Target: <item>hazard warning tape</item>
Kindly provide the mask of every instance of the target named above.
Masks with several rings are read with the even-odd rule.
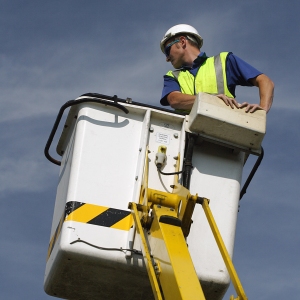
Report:
[[[55,244],[60,234],[63,223],[67,221],[74,221],[94,225],[112,228],[120,230],[128,231],[132,227],[133,223],[133,219],[130,211],[128,211],[112,208],[85,203],[81,202],[71,201],[66,203],[65,209],[63,214],[55,231],[49,243],[47,261],[51,254]]]

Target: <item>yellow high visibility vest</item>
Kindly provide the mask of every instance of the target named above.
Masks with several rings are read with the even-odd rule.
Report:
[[[202,92],[215,95],[220,94],[224,94],[229,97],[234,98],[228,89],[227,85],[226,72],[226,58],[229,52],[223,52],[215,56],[207,58],[200,67],[195,77],[187,70],[180,70],[170,71],[165,75],[175,78],[178,82],[180,86],[181,92],[185,94],[195,95]]]

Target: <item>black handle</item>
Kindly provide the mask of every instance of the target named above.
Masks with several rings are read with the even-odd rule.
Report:
[[[240,197],[240,201],[244,195],[245,194],[248,187],[259,166],[264,156],[264,150],[262,146],[261,148],[261,153],[258,158],[248,177],[242,189],[241,188]]]
[[[128,114],[129,110],[117,102],[118,99],[117,96],[110,97],[108,96],[97,94],[85,94],[82,96],[90,96],[95,97],[95,96],[107,99],[106,100],[102,99],[92,98],[84,98],[77,100],[71,100],[66,102],[60,109],[55,122],[52,129],[46,144],[44,151],[44,153],[47,159],[51,162],[57,165],[61,165],[61,162],[55,159],[49,154],[49,150],[52,142],[55,135],[63,114],[66,108],[83,103],[90,102],[95,103],[99,103],[118,108],[127,114]],[[107,101],[111,100],[115,102]]]

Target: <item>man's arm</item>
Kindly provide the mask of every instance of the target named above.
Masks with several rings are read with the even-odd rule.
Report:
[[[242,103],[240,106],[240,108],[246,107],[246,112],[248,112],[252,113],[257,110],[260,109],[264,109],[267,113],[270,109],[273,101],[274,89],[274,84],[272,80],[267,76],[264,74],[260,74],[260,75],[256,77],[249,80],[253,85],[259,87],[260,104],[250,104],[246,102]]]
[[[174,91],[170,93],[169,93],[167,97],[167,100],[172,108],[175,109],[190,110],[192,107],[196,98],[196,96],[192,95],[184,94],[178,91]]]
[[[225,104],[232,108],[236,107],[238,108],[242,108],[246,107],[246,112],[252,113],[259,109],[263,109],[269,111],[271,107],[273,99],[274,88],[274,84],[270,78],[264,74],[261,74],[256,77],[249,80],[253,85],[258,87],[259,89],[260,100],[260,104],[250,104],[246,102],[239,104],[237,102],[234,98],[230,98],[222,94],[216,96],[223,100]],[[192,107],[195,100],[196,96],[192,95],[184,94],[178,91],[173,91],[167,95],[167,100],[172,108],[177,109],[190,110]]]

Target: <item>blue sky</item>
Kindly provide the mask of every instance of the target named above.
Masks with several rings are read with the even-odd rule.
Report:
[[[1,91],[0,138],[1,142],[0,169],[0,210],[1,238],[0,257],[1,299],[52,299],[43,292],[43,281],[59,168],[47,161],[42,152],[59,108],[67,101],[87,92],[94,92],[122,98],[130,97],[135,101],[159,106],[163,76],[170,68],[159,48],[159,41],[170,26],[181,23],[187,23],[197,28],[204,40],[203,50],[209,57],[223,51],[231,51],[270,77],[275,83],[274,105],[268,115],[267,133],[264,141],[265,157],[241,204],[238,220],[234,256],[234,263],[249,299],[271,300],[278,299],[295,299],[300,292],[299,182],[300,150],[300,103],[298,96],[300,62],[298,58],[299,40],[299,17],[300,5],[298,1],[273,1],[269,0],[237,1],[136,1],[131,0],[115,1],[11,1],[0,0],[0,83]],[[237,101],[258,102],[258,92],[256,88],[238,87]],[[245,169],[246,176],[254,160],[250,160]]]

